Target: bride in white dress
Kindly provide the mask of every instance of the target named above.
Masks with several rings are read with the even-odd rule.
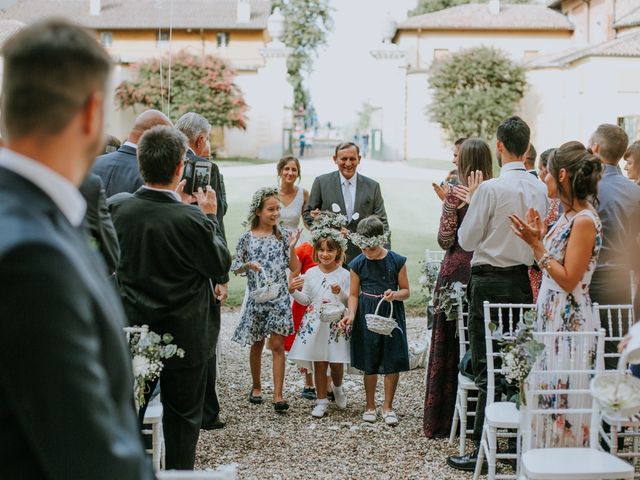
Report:
[[[282,205],[280,220],[283,226],[294,232],[299,227],[303,211],[307,203],[309,195],[308,191],[299,186],[295,185],[299,180],[301,175],[300,162],[296,157],[290,156],[285,156],[277,163],[277,172],[279,180],[279,197]]]

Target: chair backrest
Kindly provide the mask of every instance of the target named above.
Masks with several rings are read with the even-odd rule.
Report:
[[[598,406],[590,391],[590,380],[604,369],[604,349],[605,331],[601,329],[597,331],[581,331],[533,332],[534,339],[544,344],[545,348],[530,373],[525,383],[526,405],[520,406],[524,410],[520,426],[523,452],[533,448],[574,447],[589,447],[598,448],[598,434],[600,418]]]
[[[468,305],[465,300],[464,289],[463,292],[462,297],[458,303],[457,308],[457,327],[459,343],[459,359],[461,362],[469,348],[468,327]]]
[[[446,252],[441,250],[432,250],[426,249],[425,252],[425,261],[428,263],[437,263],[439,266],[440,264],[444,258]]]
[[[524,320],[524,314],[536,307],[532,304],[500,303],[491,303],[486,301],[483,302],[484,316],[485,340],[487,367],[487,405],[494,403],[496,380],[497,376],[503,374],[502,363],[502,358],[504,355],[496,343],[494,346],[493,331],[500,330],[506,338],[514,335],[519,322]],[[492,331],[493,325],[496,328]]]
[[[600,305],[594,302],[593,306],[596,320],[600,323],[598,328],[602,328],[606,331],[605,342],[605,348],[604,359],[615,359],[616,367],[620,354],[617,350],[617,345],[630,330],[632,325],[635,323],[633,304],[607,305]],[[613,365],[613,362],[605,362]]]

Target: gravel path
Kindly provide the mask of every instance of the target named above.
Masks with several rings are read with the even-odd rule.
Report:
[[[401,375],[395,406],[400,422],[396,427],[387,427],[380,418],[376,424],[367,424],[361,420],[364,400],[364,389],[361,375],[347,375],[345,383],[348,399],[347,410],[340,411],[333,405],[324,419],[314,419],[310,414],[313,402],[299,398],[303,383],[296,369],[288,363],[285,381],[285,394],[291,406],[287,414],[279,415],[275,413],[271,404],[271,356],[265,353],[262,370],[264,405],[251,405],[247,398],[251,384],[248,363],[248,348],[242,348],[230,339],[239,317],[238,312],[228,311],[223,314],[222,328],[221,373],[218,390],[222,406],[222,415],[228,422],[225,429],[214,431],[201,431],[196,468],[214,468],[222,464],[236,463],[240,479],[316,479],[320,478],[341,479],[470,479],[472,475],[459,472],[446,466],[446,455],[456,454],[456,447],[445,440],[428,440],[422,435],[423,385],[424,369],[418,369]],[[425,337],[426,325],[424,319],[408,318],[409,340]],[[378,390],[382,394],[380,384]]]

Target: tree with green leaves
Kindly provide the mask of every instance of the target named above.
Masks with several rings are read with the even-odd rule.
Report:
[[[182,51],[172,57],[170,69],[168,56],[143,61],[132,66],[134,80],[121,82],[116,89],[115,98],[121,108],[134,107],[138,105],[163,111],[174,119],[191,110],[202,115],[214,126],[246,129],[246,116],[247,106],[240,88],[234,82],[236,73],[225,60],[212,55],[198,56]]]
[[[478,47],[461,51],[433,63],[430,69],[428,83],[433,93],[432,104],[426,109],[432,120],[440,124],[451,142],[460,137],[478,137],[487,140],[493,139],[498,126],[506,118],[514,114],[524,94],[527,83],[524,68],[514,62],[503,52],[491,47]]]
[[[317,53],[318,48],[326,43],[327,34],[332,28],[330,0],[273,0],[272,9],[279,8],[285,18],[284,32],[282,38],[283,43],[293,50],[287,60],[287,66],[289,81],[294,89],[294,105],[296,109],[300,107],[307,108],[310,102],[310,95],[304,83],[303,73],[312,71],[313,55]]]
[[[418,0],[418,3],[416,7],[408,12],[408,16],[414,16],[437,11],[456,6],[471,3],[478,3],[478,0]],[[505,3],[516,4],[525,4],[532,2],[529,0],[501,0]],[[485,4],[489,1],[487,0],[479,0]]]

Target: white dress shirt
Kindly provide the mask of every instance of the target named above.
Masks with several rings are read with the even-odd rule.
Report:
[[[133,148],[137,150],[137,144],[133,143],[129,141],[125,141],[122,145],[124,146],[128,146]]]
[[[354,210],[351,214],[355,213],[355,202],[356,190],[357,176],[357,172],[348,180],[350,184],[346,187],[351,194],[351,204]],[[339,174],[341,187],[344,195],[345,184],[347,180],[340,172]],[[347,213],[345,211],[345,216]]]
[[[0,153],[0,166],[30,181],[42,190],[55,204],[72,225],[77,227],[82,223],[86,210],[86,203],[76,186],[67,179],[43,164],[6,148],[1,148]]]
[[[458,231],[459,244],[465,251],[474,252],[471,265],[489,265],[497,267],[507,267],[524,264],[531,265],[534,260],[532,249],[512,232],[509,216],[514,213],[524,220],[528,208],[535,208],[544,219],[549,205],[546,185],[537,178],[526,171],[522,162],[510,162],[503,166],[499,177],[485,181],[478,188],[472,198],[471,204]]]

